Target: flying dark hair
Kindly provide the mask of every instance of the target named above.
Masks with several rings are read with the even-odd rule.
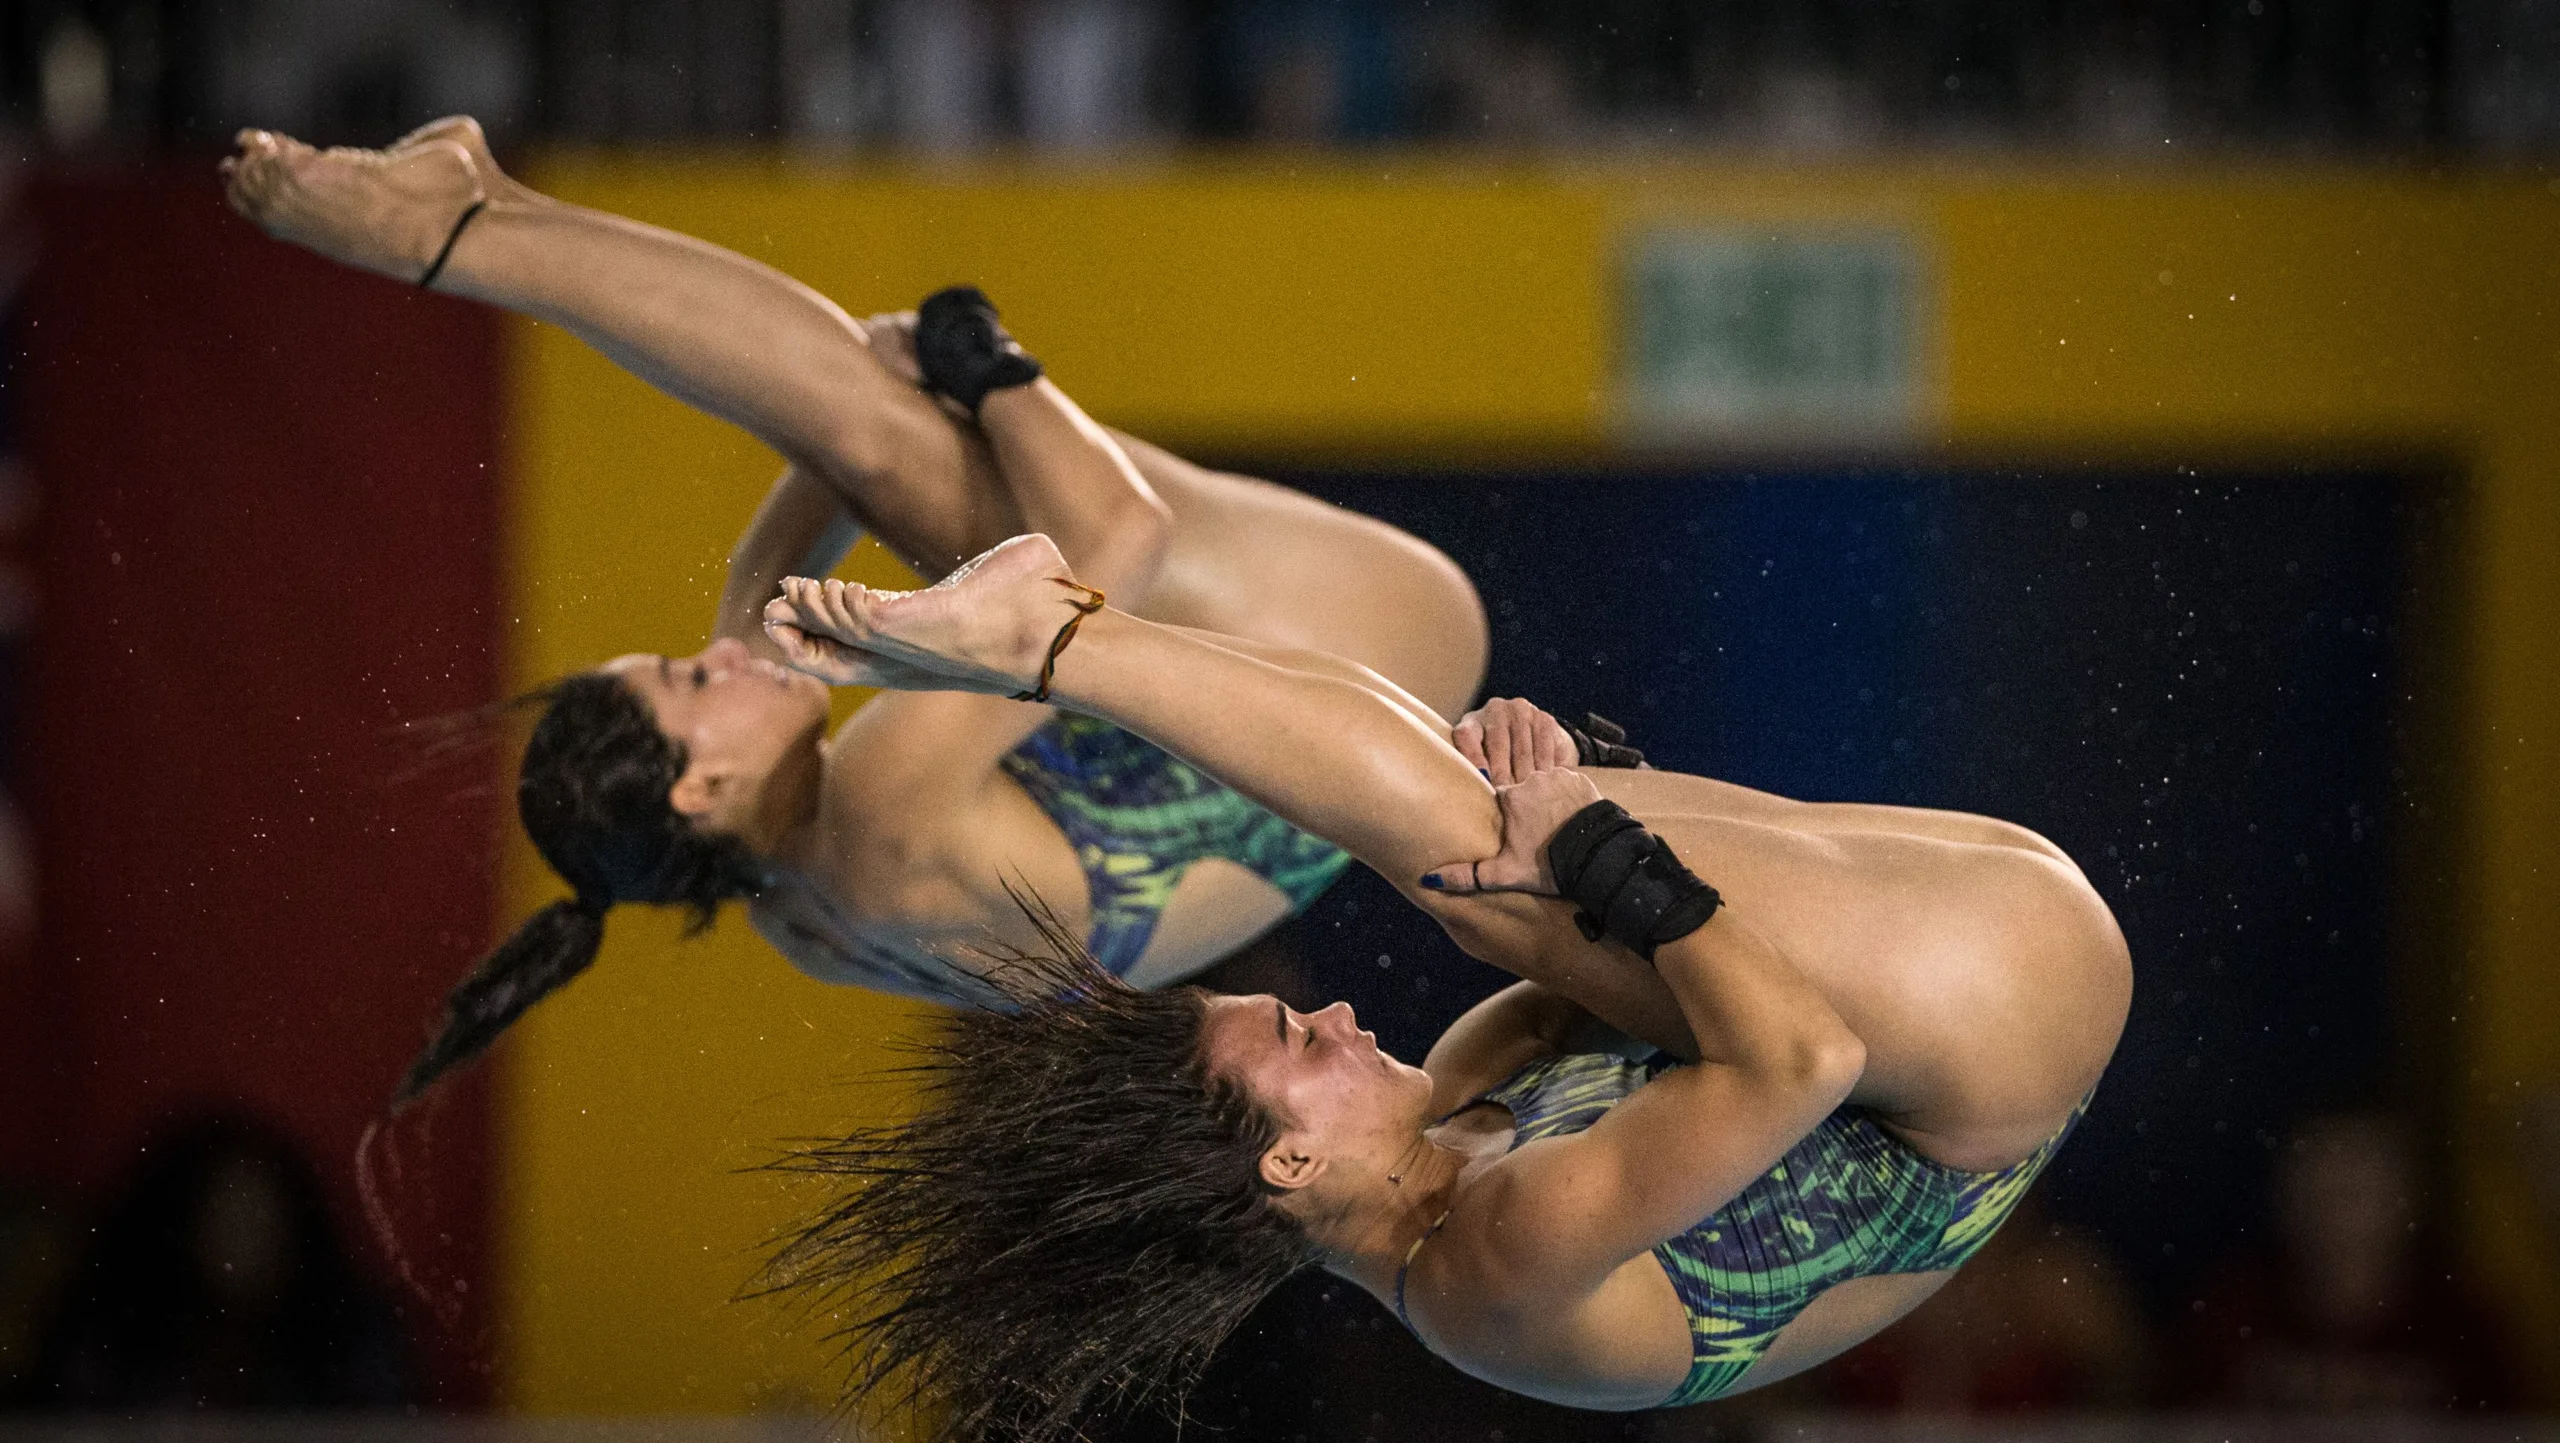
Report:
[[[1195,987],[1143,993],[1108,973],[1050,916],[1034,912],[1050,951],[990,957],[989,978],[1008,1006],[947,1012],[910,1049],[922,1099],[910,1120],[800,1147],[769,1166],[819,1179],[833,1191],[825,1206],[778,1242],[756,1294],[797,1293],[833,1325],[849,1366],[847,1410],[924,1405],[953,1440],[1071,1438],[1098,1409],[1177,1408],[1218,1344],[1282,1281],[1317,1259],[1311,1243],[1259,1175],[1259,1160],[1279,1136],[1280,1122],[1239,1086],[1208,1072],[1201,1050],[1207,995]]]
[[[521,700],[545,705],[524,751],[517,788],[518,816],[539,853],[576,894],[537,911],[450,991],[440,1028],[406,1074],[393,1099],[395,1109],[417,1098],[445,1072],[483,1052],[524,1011],[591,965],[601,945],[606,911],[623,901],[690,908],[692,933],[709,928],[723,901],[757,895],[767,870],[741,838],[698,830],[671,805],[668,792],[686,769],[684,749],[661,732],[647,703],[612,676],[591,672],[570,676]]]

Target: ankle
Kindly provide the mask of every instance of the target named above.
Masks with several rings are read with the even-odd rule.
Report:
[[[485,197],[472,199],[461,211],[448,230],[439,248],[423,269],[416,283],[421,290],[435,290],[437,281],[448,269],[453,255],[466,233],[488,208],[490,202]]]

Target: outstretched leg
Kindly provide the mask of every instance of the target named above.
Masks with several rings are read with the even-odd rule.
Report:
[[[857,520],[929,579],[1011,535],[1037,529],[1060,536],[1070,560],[1143,614],[1164,621],[1341,655],[1389,677],[1447,715],[1464,709],[1482,675],[1487,629],[1472,587],[1446,556],[1396,529],[1273,485],[1201,468],[1133,438],[1105,433],[1046,381],[989,396],[976,427],[958,419],[883,362],[884,345],[830,300],[769,267],[687,236],[546,198],[504,176],[467,119],[430,125],[386,151],[319,150],[264,132],[244,132],[241,154],[227,165],[234,205],[270,232],[355,266],[411,282],[424,273],[473,201],[486,204],[455,240],[435,287],[558,324],[665,392],[749,430],[807,473],[823,478]]]
[[[1060,554],[1039,537],[1010,540],[931,590],[888,594],[836,581],[792,579],[767,613],[787,660],[832,683],[1009,694],[1034,687],[1050,657],[1049,694],[1062,704],[1139,733],[1252,798],[1295,826],[1341,846],[1434,915],[1476,956],[1560,989],[1629,1034],[1695,1056],[1679,1011],[1660,981],[1632,957],[1589,949],[1554,898],[1471,898],[1447,912],[1448,897],[1419,885],[1425,873],[1499,852],[1503,827],[1493,788],[1438,732],[1369,687],[1243,654],[1207,636],[1102,608],[1085,617],[1062,648],[1060,627],[1078,611]]]
[[[1108,719],[1169,749],[1303,829],[1333,842],[1403,886],[1447,862],[1494,855],[1501,827],[1492,787],[1437,730],[1385,696],[1352,680],[1285,667],[1221,645],[1208,634],[1152,622],[1094,602],[1046,537],[1012,538],[926,591],[884,592],[834,580],[790,579],[766,615],[790,663],[833,684],[1013,695],[1040,691],[1075,710]]]
[[[484,207],[454,241],[435,287],[559,325],[662,391],[750,431],[794,464],[826,477],[860,521],[927,576],[938,576],[1022,523],[983,439],[881,365],[860,325],[829,299],[765,265],[687,236],[547,198],[502,176],[469,121],[432,126],[386,151],[320,150],[266,132],[247,132],[228,170],[233,205],[269,232],[351,265],[411,282],[422,275],[466,208],[477,199]]]

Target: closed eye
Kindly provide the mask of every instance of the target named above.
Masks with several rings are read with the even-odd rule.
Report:
[[[1275,1024],[1279,1038],[1285,1046],[1289,1038],[1289,1029],[1293,1021],[1284,1002],[1275,1002]],[[1301,1023],[1301,1030],[1305,1035],[1300,1045],[1302,1050],[1312,1046],[1314,1038],[1313,1029],[1304,1027]]]

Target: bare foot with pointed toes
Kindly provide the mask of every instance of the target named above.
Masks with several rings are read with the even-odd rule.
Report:
[[[1035,687],[1050,644],[1085,596],[1049,537],[1036,534],[1011,538],[964,565],[936,585],[917,591],[885,592],[833,579],[788,578],[765,614],[766,626],[797,667],[833,681],[832,671],[862,671],[860,684],[1012,695]]]
[[[488,197],[475,162],[462,144],[450,139],[429,139],[392,152],[336,148],[324,151],[273,132],[246,129],[237,136],[239,151],[221,164],[231,206],[270,235],[304,246],[338,262],[407,282],[418,282],[436,258],[465,210]]]

